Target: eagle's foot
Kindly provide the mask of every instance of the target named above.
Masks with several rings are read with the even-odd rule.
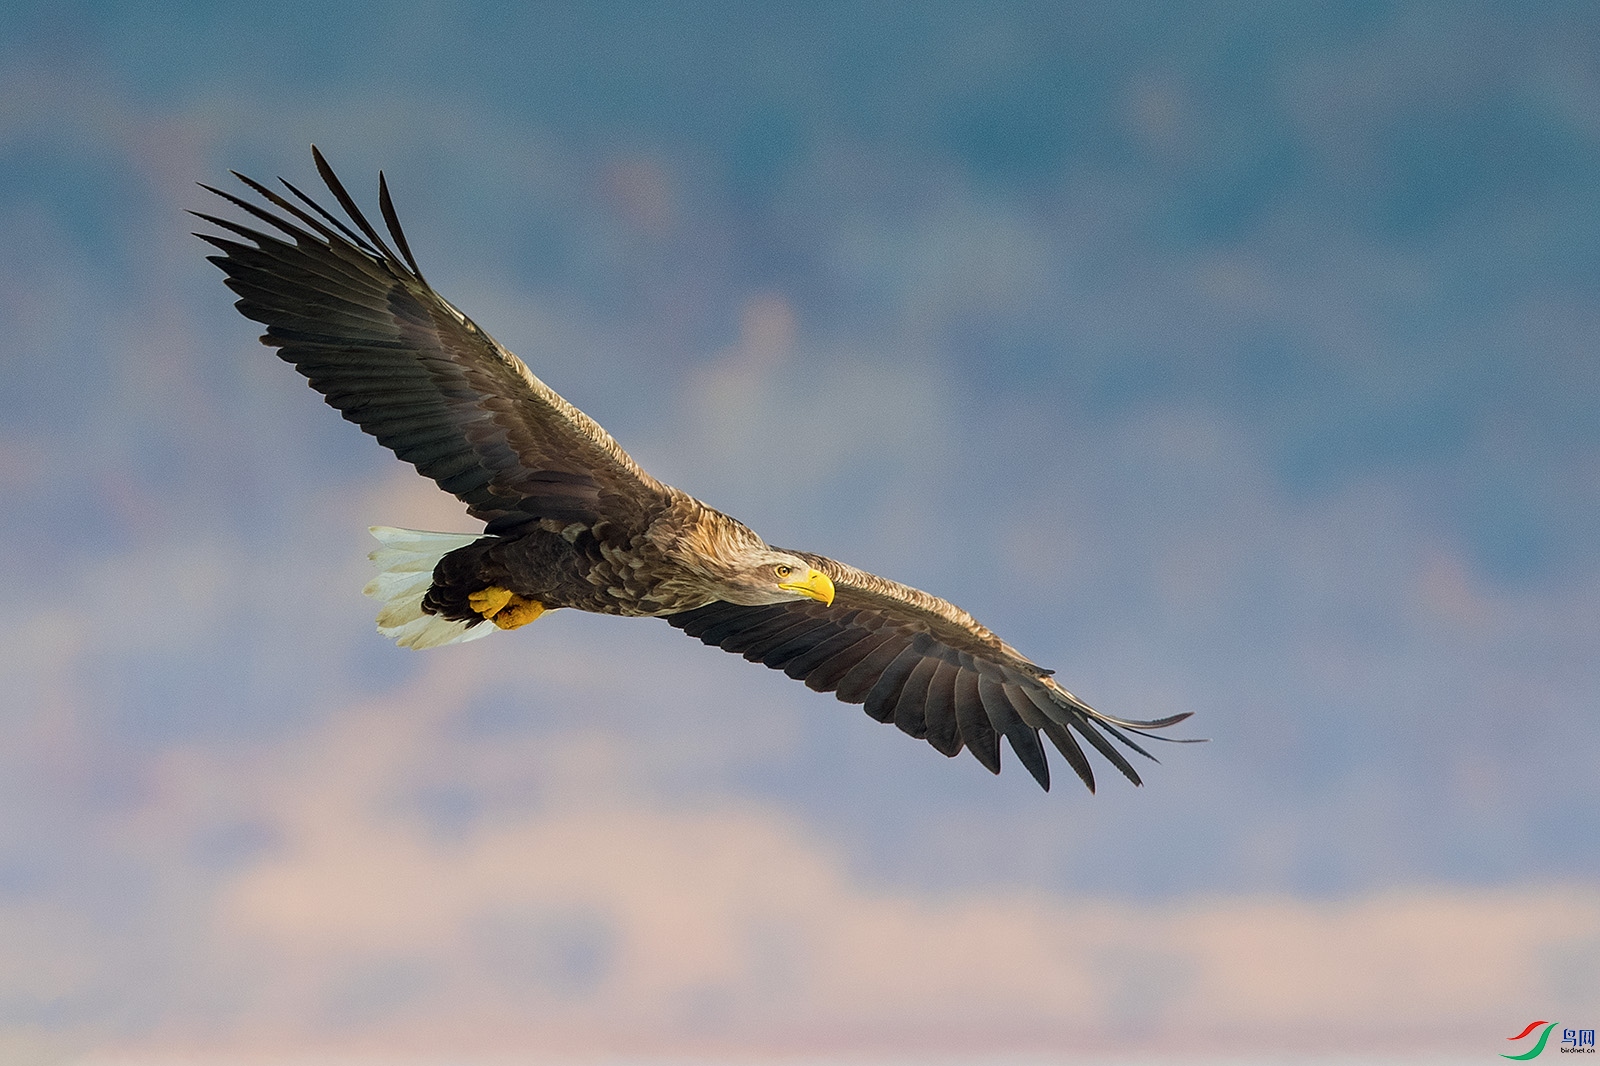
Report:
[[[475,612],[487,619],[491,619],[511,601],[514,595],[509,589],[492,586],[469,594],[468,605]]]
[[[502,587],[493,586],[468,594],[468,604],[472,610],[505,630],[514,629],[533,621],[545,611],[542,603],[520,596]]]
[[[492,620],[497,627],[506,630],[513,629],[529,623],[538,618],[546,610],[541,602],[525,598],[513,593],[508,603],[493,615]]]

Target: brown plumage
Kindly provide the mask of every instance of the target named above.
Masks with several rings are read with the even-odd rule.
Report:
[[[413,648],[457,641],[524,624],[545,610],[565,607],[606,614],[659,617],[693,637],[781,671],[820,692],[831,692],[952,757],[965,747],[989,770],[999,772],[1001,736],[1043,787],[1050,783],[1041,732],[1092,791],[1095,777],[1078,739],[1095,748],[1137,785],[1140,777],[1111,740],[1149,757],[1129,734],[1164,728],[1189,716],[1131,722],[1094,711],[961,609],[941,599],[821,556],[771,547],[747,527],[651,477],[594,421],[570,405],[426,283],[409,248],[380,173],[379,204],[394,250],[385,242],[313,147],[318,172],[348,217],[348,224],[285,181],[291,199],[237,173],[267,206],[205,186],[277,233],[204,214],[198,216],[242,239],[199,234],[223,253],[209,258],[224,270],[242,315],[267,325],[263,341],[299,370],[328,403],[460,500],[487,526],[480,537],[375,528],[381,572],[367,590],[385,603],[379,629]]]

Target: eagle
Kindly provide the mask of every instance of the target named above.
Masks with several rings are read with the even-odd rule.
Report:
[[[380,171],[377,202],[392,246],[362,212],[315,145],[314,164],[345,219],[280,177],[284,193],[232,171],[259,202],[200,183],[265,228],[198,211],[193,214],[228,234],[195,233],[221,253],[206,257],[223,271],[241,314],[267,327],[261,341],[302,374],[329,405],[459,500],[485,527],[477,536],[372,526],[379,572],[364,591],[382,603],[377,629],[406,648],[425,649],[521,627],[558,608],[664,620],[693,638],[755,661],[844,701],[953,757],[964,748],[993,773],[1001,771],[1001,736],[1043,789],[1051,780],[1041,733],[1092,792],[1096,781],[1080,738],[1137,786],[1142,779],[1117,745],[1154,759],[1135,739],[1185,720],[1187,712],[1149,721],[1120,719],[1093,709],[963,610],[942,599],[820,555],[769,545],[749,527],[646,473],[602,427],[536,377],[525,364],[430,286],[412,254]]]

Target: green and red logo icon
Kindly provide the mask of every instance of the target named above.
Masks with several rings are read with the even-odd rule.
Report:
[[[1545,1050],[1548,1039],[1558,1023],[1537,1020],[1530,1023],[1519,1033],[1506,1039],[1513,1041],[1523,1040],[1535,1031],[1543,1027],[1534,1045],[1526,1052],[1515,1054],[1502,1053],[1501,1057],[1513,1060],[1527,1060],[1538,1056]],[[1595,1053],[1596,1030],[1592,1029],[1564,1029],[1560,1053]]]

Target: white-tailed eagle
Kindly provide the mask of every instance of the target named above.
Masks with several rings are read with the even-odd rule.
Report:
[[[1113,741],[1148,757],[1132,736],[1178,723],[1187,713],[1152,721],[1123,720],[1092,709],[961,609],[937,597],[815,554],[773,547],[744,525],[648,475],[600,426],[535,377],[521,361],[428,286],[405,239],[381,173],[378,202],[393,249],[361,212],[315,147],[316,168],[347,217],[343,221],[286,181],[288,197],[236,174],[267,206],[206,186],[275,233],[203,213],[199,217],[240,239],[204,234],[244,316],[267,326],[263,338],[344,416],[459,499],[487,526],[479,536],[374,527],[380,571],[366,591],[383,602],[378,629],[406,647],[428,648],[518,627],[560,607],[623,616],[662,618],[688,634],[855,704],[951,757],[965,747],[989,770],[999,773],[1002,736],[1043,788],[1050,784],[1042,733],[1092,791],[1095,778],[1079,739],[1096,749],[1136,785],[1141,779]]]

